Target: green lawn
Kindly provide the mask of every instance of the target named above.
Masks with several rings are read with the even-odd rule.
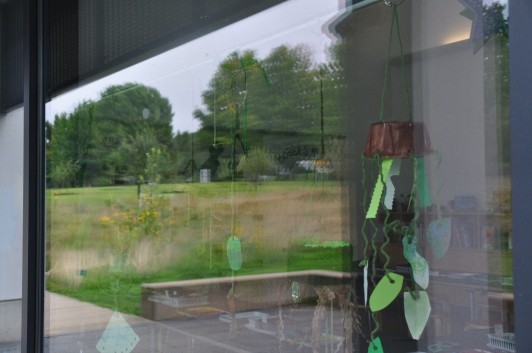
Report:
[[[47,190],[47,220],[48,240],[47,265],[49,290],[124,312],[140,314],[140,287],[143,283],[226,276],[231,275],[226,254],[225,244],[229,235],[234,231],[241,240],[243,265],[237,275],[291,271],[309,269],[349,270],[349,256],[337,249],[302,246],[307,243],[344,240],[342,188],[334,182],[318,183],[299,181],[282,181],[258,185],[242,182],[233,184],[226,182],[199,184],[168,184],[142,187],[142,198],[137,198],[137,186],[95,187]]]

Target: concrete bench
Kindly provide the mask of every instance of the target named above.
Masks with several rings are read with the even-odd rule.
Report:
[[[332,286],[349,284],[351,280],[351,273],[320,270],[301,271],[264,274],[177,281],[154,283],[146,283],[141,286],[142,295],[141,304],[141,316],[153,320],[160,320],[215,315],[230,311],[227,297],[231,289],[234,289],[236,312],[263,310],[293,303],[292,283],[298,283],[299,301],[311,301],[318,298],[314,290],[314,286]]]

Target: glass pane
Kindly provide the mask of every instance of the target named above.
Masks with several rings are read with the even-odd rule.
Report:
[[[237,1],[216,8],[169,4],[162,13],[157,5],[75,8],[79,21],[62,37],[53,30],[68,25],[64,16],[50,16],[52,61],[65,64],[49,67],[57,89],[47,107],[47,346],[50,351],[85,350],[104,352],[155,351],[340,352],[363,351],[381,344],[385,352],[453,352],[509,350],[514,343],[508,121],[508,28],[506,4],[491,2],[476,6],[467,3],[412,0],[395,7],[372,1],[346,6],[342,1],[290,1],[242,10]],[[165,17],[175,13],[183,19],[201,19],[175,32]],[[70,37],[82,38],[75,56],[68,57]],[[215,21],[225,14],[227,26],[209,25]],[[76,88],[64,76],[84,82]],[[79,64],[79,72],[72,77],[72,68]]]
[[[22,1],[17,1],[3,2],[0,6],[0,70],[2,77],[2,83],[0,87],[0,268],[0,352],[20,352],[22,305],[23,210],[23,202],[24,120],[24,110],[20,106],[23,99],[22,46]]]

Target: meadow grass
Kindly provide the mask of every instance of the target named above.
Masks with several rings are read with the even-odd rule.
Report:
[[[140,305],[140,287],[142,283],[225,276],[231,274],[225,252],[226,240],[231,233],[236,234],[241,239],[243,264],[237,275],[279,272],[310,269],[346,270],[346,257],[338,256],[329,249],[310,249],[300,246],[309,241],[314,242],[348,240],[345,228],[347,209],[342,186],[335,182],[317,183],[301,181],[284,181],[261,184],[218,182],[212,183],[144,185],[139,199],[136,186],[96,187],[47,190],[47,289],[80,299],[129,313],[138,314]]]

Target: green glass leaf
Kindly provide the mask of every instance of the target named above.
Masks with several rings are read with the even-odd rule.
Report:
[[[387,307],[399,294],[402,289],[404,278],[403,276],[393,273],[387,273],[379,282],[372,293],[369,300],[370,310],[373,312],[379,311]]]
[[[427,207],[431,205],[431,198],[428,177],[425,170],[425,159],[422,157],[418,157],[416,165],[416,176],[417,188],[419,196],[419,207]]]
[[[393,206],[393,202],[395,194],[395,187],[392,180],[392,176],[398,176],[400,172],[401,166],[401,159],[394,158],[387,178],[385,183],[386,185],[386,193],[384,199],[384,205],[388,210],[392,210]]]
[[[404,302],[405,318],[410,332],[413,338],[417,340],[419,339],[428,321],[431,311],[431,307],[427,292],[423,291],[420,291],[416,293],[404,292]]]
[[[366,219],[372,219],[376,218],[377,213],[382,197],[384,186],[383,180],[386,181],[392,164],[393,160],[392,158],[386,158],[382,160],[380,173],[376,181],[376,182],[368,210],[366,215]]]
[[[368,353],[384,353],[381,340],[379,337],[377,337],[369,344],[368,349]]]
[[[403,254],[406,260],[411,261],[416,256],[417,252],[417,241],[415,237],[410,237],[406,236],[402,238],[403,248]]]
[[[411,260],[409,260],[412,269],[413,275],[415,281],[421,288],[426,289],[429,283],[429,267],[427,262],[425,258],[420,255],[416,252],[415,257]]]
[[[227,244],[227,255],[229,262],[230,268],[235,271],[240,270],[242,263],[242,258],[241,245],[240,241],[238,237],[234,235],[229,237]]]

